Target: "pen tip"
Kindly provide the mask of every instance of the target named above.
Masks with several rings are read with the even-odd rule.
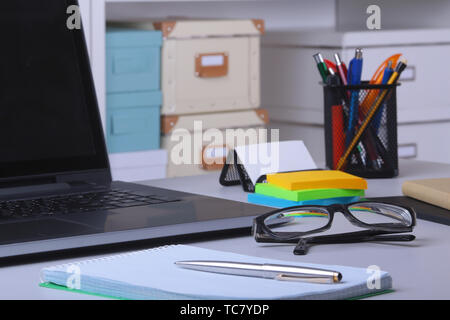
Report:
[[[333,281],[334,283],[338,283],[341,282],[341,281],[343,277],[341,273],[339,272],[335,272],[337,273],[334,273],[333,277]]]

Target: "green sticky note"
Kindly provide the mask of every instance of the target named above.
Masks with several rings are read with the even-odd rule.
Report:
[[[364,190],[345,189],[317,189],[295,190],[291,191],[291,190],[284,189],[274,185],[266,183],[261,184],[256,184],[255,191],[256,193],[268,196],[289,200],[299,202],[297,201],[302,201],[324,199],[332,198],[349,197],[362,197],[366,194]]]

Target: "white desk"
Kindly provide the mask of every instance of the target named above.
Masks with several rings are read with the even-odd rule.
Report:
[[[347,265],[365,268],[375,264],[392,275],[395,292],[377,297],[371,299],[450,299],[450,274],[448,270],[450,263],[450,227],[420,220],[414,232],[417,238],[414,242],[398,244],[364,243],[314,246],[306,256],[293,256],[293,245],[267,245],[257,244],[250,236],[192,243],[196,246],[263,257],[269,257],[289,261]],[[97,299],[99,298],[47,289],[38,287],[40,270],[46,266],[85,259],[76,258],[68,260],[56,260],[2,268],[0,270],[0,299]],[[401,185],[404,180],[450,176],[450,165],[412,161],[400,161],[400,178],[384,180],[369,180],[368,197],[401,195]],[[240,201],[246,201],[246,195],[239,186],[225,188],[218,185],[218,173],[204,176],[152,181],[145,182],[150,185]],[[339,214],[331,231],[336,232],[348,231],[349,223]]]

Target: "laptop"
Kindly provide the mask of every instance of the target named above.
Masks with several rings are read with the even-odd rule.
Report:
[[[0,259],[80,248],[86,248],[170,237],[173,242],[181,236],[185,236],[244,229],[249,230],[253,217],[266,212],[266,208],[237,202],[123,182],[113,182],[108,159],[83,30],[67,28],[67,8],[78,2],[65,0],[15,1],[0,1],[0,31],[2,38],[2,49],[0,53]]]

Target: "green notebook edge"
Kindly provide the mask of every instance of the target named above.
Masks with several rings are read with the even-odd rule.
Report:
[[[68,287],[62,286],[52,283],[46,282],[44,282],[39,284],[40,287],[49,289],[53,289],[67,292],[76,293],[80,294],[94,296],[109,299],[117,300],[121,300],[125,301],[130,299],[121,298],[94,293],[89,292],[75,289],[69,289]]]
[[[121,298],[93,293],[80,290],[72,289],[70,289],[64,286],[62,286],[47,282],[44,282],[39,284],[40,287],[44,288],[57,290],[74,293],[99,297],[109,299],[126,301],[130,299]],[[360,300],[381,295],[395,292],[396,291],[392,289],[388,289],[386,290],[385,290],[373,293],[346,299],[344,300],[350,300],[348,301],[356,300]]]
[[[299,201],[303,201],[332,198],[365,196],[365,190],[353,189],[311,189],[291,191],[271,184],[265,183],[261,183],[255,185],[255,193],[273,197],[283,199],[299,202]]]

